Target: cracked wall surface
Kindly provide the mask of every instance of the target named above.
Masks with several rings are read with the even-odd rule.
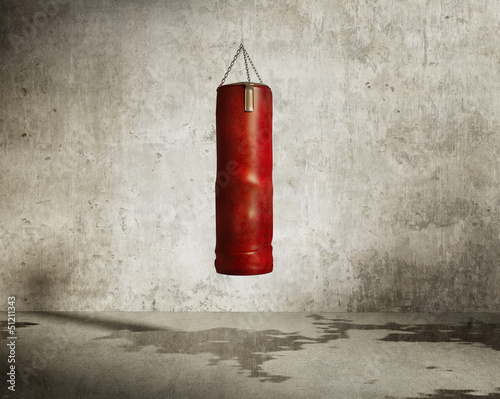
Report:
[[[500,4],[493,1],[428,0],[414,1],[215,1],[185,0],[134,1],[5,0],[0,8],[0,292],[17,295],[19,310],[292,311],[500,311],[500,98]],[[264,82],[273,88],[274,272],[266,276],[236,277],[217,275],[213,266],[215,242],[215,91],[242,38]],[[241,58],[235,65],[226,83],[246,80]]]

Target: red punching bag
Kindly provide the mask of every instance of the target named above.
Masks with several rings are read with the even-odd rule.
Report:
[[[215,268],[218,273],[232,275],[255,275],[268,273],[273,270],[272,242],[273,230],[272,142],[272,93],[270,88],[263,84],[245,48],[241,44],[217,91],[216,118],[217,157],[216,196],[216,252]],[[225,80],[241,50],[243,51],[247,72],[248,82],[223,85]],[[250,83],[247,60],[249,61],[261,83]]]

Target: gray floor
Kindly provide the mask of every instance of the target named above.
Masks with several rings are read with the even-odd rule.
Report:
[[[0,397],[7,398],[306,398],[500,398],[500,314],[376,314],[236,313],[107,313],[17,313],[16,367],[16,392],[12,393],[3,386]],[[7,373],[8,346],[1,344],[1,373]],[[3,343],[8,342],[5,320],[2,325]]]

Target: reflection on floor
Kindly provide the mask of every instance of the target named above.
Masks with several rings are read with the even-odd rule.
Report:
[[[418,399],[422,398],[435,399],[487,399],[485,398],[494,399],[500,399],[500,393],[493,393],[486,395],[480,395],[474,394],[474,391],[468,390],[438,390],[433,394],[428,394],[420,396],[417,398],[408,398],[411,399]]]
[[[327,320],[323,317],[319,315],[311,315],[316,320],[320,320],[312,324],[326,327],[319,327],[329,334],[324,336],[330,337],[332,333],[338,334],[343,338],[347,338],[346,332],[353,329],[362,330],[378,330],[399,331],[396,333],[390,333],[381,340],[397,342],[403,341],[410,342],[460,342],[466,344],[479,343],[496,350],[500,350],[500,325],[493,323],[485,323],[470,318],[467,322],[448,324],[432,324],[404,325],[393,322],[382,325],[360,325],[341,319]]]
[[[500,398],[500,314],[352,314],[250,313],[152,313],[18,313],[16,351],[16,393],[3,389],[0,398],[282,398],[433,398]],[[2,373],[8,371],[6,346],[2,344],[0,368]],[[0,322],[0,329],[6,342],[7,322]]]

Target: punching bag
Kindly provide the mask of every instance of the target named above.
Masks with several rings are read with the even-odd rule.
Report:
[[[216,116],[217,168],[215,191],[216,215],[216,250],[215,268],[218,273],[232,275],[255,275],[269,273],[273,270],[272,241],[273,231],[272,138],[272,93],[270,88],[263,84],[255,68],[244,48],[241,44],[217,91]],[[243,50],[247,72],[248,82],[236,83],[224,85],[225,80],[241,50]],[[261,83],[250,83],[247,60],[249,61]]]

